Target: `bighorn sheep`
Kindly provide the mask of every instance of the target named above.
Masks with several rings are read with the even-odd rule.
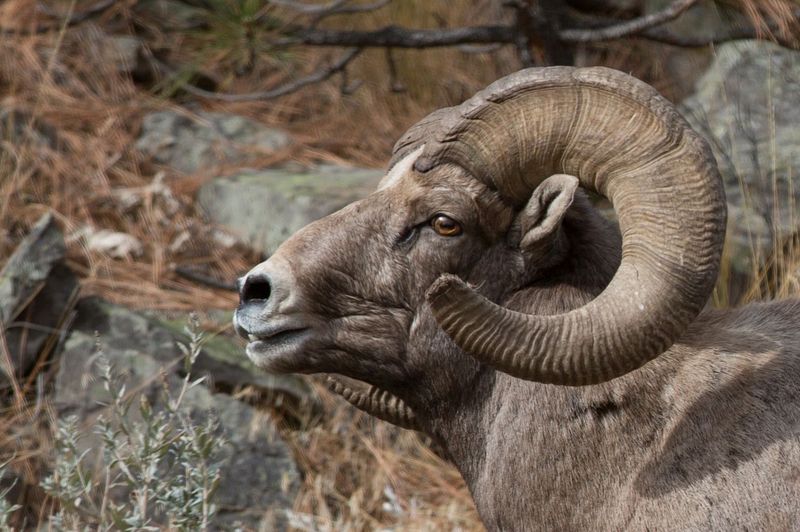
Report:
[[[372,195],[302,229],[241,280],[241,303],[233,319],[238,333],[250,340],[246,353],[260,366],[276,372],[330,373],[333,388],[358,407],[400,425],[424,431],[438,443],[464,476],[484,523],[491,530],[799,530],[800,518],[800,302],[794,300],[723,311],[704,309],[717,276],[727,214],[721,182],[709,147],[652,87],[610,68],[553,68],[523,70],[496,82],[461,105],[436,111],[411,128],[396,146],[387,176]],[[619,216],[619,234],[597,213],[578,186],[609,198]]]

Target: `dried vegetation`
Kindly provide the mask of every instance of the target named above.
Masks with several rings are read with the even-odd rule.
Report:
[[[90,21],[41,32],[31,30],[54,22],[27,0],[8,0],[0,6],[0,98],[0,266],[41,214],[53,211],[67,235],[70,266],[80,275],[83,295],[94,294],[136,308],[159,308],[177,311],[229,309],[236,303],[234,294],[194,283],[175,274],[176,265],[197,268],[218,279],[229,282],[260,259],[244,246],[222,247],[194,208],[193,195],[212,172],[184,176],[146,161],[133,147],[143,117],[148,111],[200,103],[203,109],[232,111],[290,131],[297,142],[277,154],[258,156],[257,163],[340,161],[369,166],[385,165],[393,141],[411,124],[432,109],[457,103],[494,79],[519,67],[512,51],[474,54],[452,49],[394,51],[391,74],[384,50],[366,50],[349,72],[349,81],[362,80],[360,89],[344,95],[336,78],[276,100],[233,104],[199,100],[181,91],[175,78],[144,81],[118,71],[103,53],[106,34],[142,34],[154,53],[169,47],[171,56],[188,64],[183,79],[212,76],[226,92],[255,91],[287,73],[330,57],[330,51],[310,49],[283,55],[259,48],[251,36],[241,34],[232,17],[221,18],[204,33],[169,34],[137,9],[135,0],[121,1]],[[434,454],[422,437],[365,417],[320,388],[328,414],[319,425],[303,432],[285,432],[305,476],[291,521],[300,530],[401,530],[482,529],[458,472]],[[28,486],[13,495],[24,506],[29,524],[55,510],[37,484],[45,472],[45,457],[51,450],[52,413],[43,396],[49,374],[44,368],[34,379],[17,384],[15,398],[0,416],[0,461],[9,460]],[[347,19],[332,18],[331,26],[367,28],[390,23],[417,27],[470,25],[503,17],[499,2],[460,0],[444,3],[417,1],[394,2],[382,10]],[[778,251],[754,277],[747,298],[782,297],[800,293],[800,242],[778,234]],[[652,44],[611,42],[587,48],[585,61],[629,70],[670,94],[671,80],[665,78]],[[90,250],[81,236],[86,227],[124,232],[145,243],[141,254],[117,259]],[[792,31],[791,2],[784,0],[740,0],[747,14],[769,35],[772,20],[784,32]],[[53,9],[79,12],[92,2],[51,2]],[[172,244],[187,231],[190,243],[177,251]]]

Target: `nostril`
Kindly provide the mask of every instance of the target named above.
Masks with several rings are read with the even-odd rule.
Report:
[[[268,300],[271,294],[271,286],[269,280],[266,276],[254,275],[256,276],[248,276],[245,280],[240,293],[241,302],[244,303],[255,300]]]

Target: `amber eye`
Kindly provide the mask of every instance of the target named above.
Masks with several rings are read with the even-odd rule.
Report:
[[[431,224],[433,228],[439,235],[448,237],[460,235],[462,232],[462,228],[459,223],[445,215],[437,215],[432,219]]]

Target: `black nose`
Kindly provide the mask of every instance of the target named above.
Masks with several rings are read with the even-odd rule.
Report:
[[[243,305],[255,301],[264,301],[269,300],[272,290],[269,278],[265,275],[261,274],[252,274],[245,277],[239,284],[239,289],[240,303]]]

